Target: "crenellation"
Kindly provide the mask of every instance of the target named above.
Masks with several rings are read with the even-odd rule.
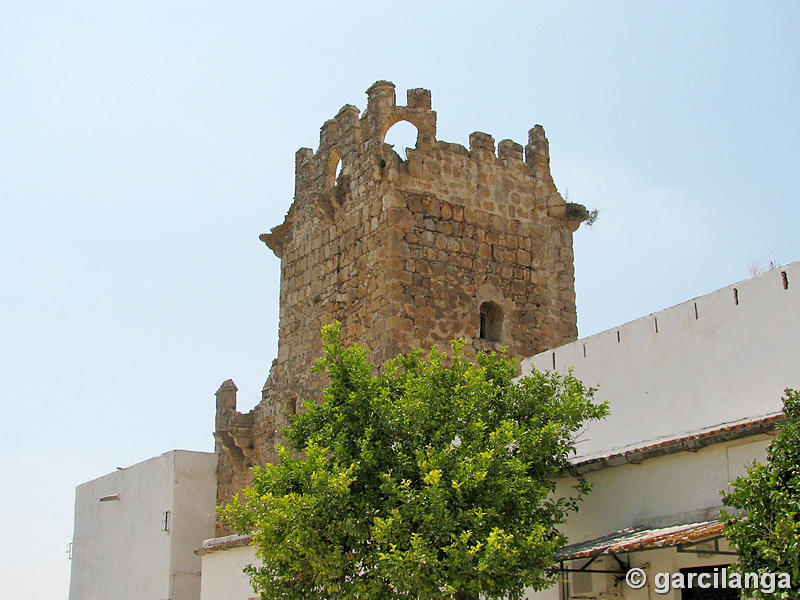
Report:
[[[368,105],[367,110],[373,110],[390,109],[396,107],[396,102],[395,87],[394,83],[385,80],[381,80],[376,82],[367,89],[366,93],[368,97]]]
[[[524,151],[523,146],[520,144],[508,139],[503,139],[498,145],[498,157],[507,167],[511,167],[511,163],[517,163],[522,164]],[[507,180],[503,182],[507,188],[511,188],[516,183],[512,180]]]
[[[423,109],[430,111],[432,107],[431,94],[430,90],[422,88],[407,89],[407,107],[410,108]]]
[[[296,151],[295,156],[295,161],[296,183],[299,183],[298,179],[300,176],[301,169],[304,164],[313,157],[314,151],[310,148],[301,147]]]
[[[525,147],[525,162],[530,165],[538,169],[543,167],[545,171],[549,172],[549,144],[542,126],[538,124],[529,130],[528,135],[528,143]]]
[[[572,259],[572,233],[581,219],[580,210],[564,203],[550,177],[548,143],[540,125],[530,130],[526,147],[507,139],[496,145],[493,136],[478,131],[470,135],[470,148],[437,140],[430,91],[420,88],[408,90],[406,106],[397,106],[394,85],[381,80],[369,87],[366,111],[347,104],[321,127],[318,150],[302,148],[296,153],[295,199],[283,223],[259,237],[281,260],[280,320],[278,356],[272,365],[258,406],[244,417],[230,403],[230,388],[218,397],[217,434],[221,471],[218,496],[221,502],[246,484],[250,465],[275,459],[280,426],[307,400],[316,398],[324,383],[323,375],[309,372],[322,350],[319,327],[335,320],[341,321],[344,341],[360,341],[370,349],[375,363],[416,347],[446,346],[450,338],[467,338],[466,355],[507,346],[513,356],[528,356],[576,338]],[[383,140],[387,131],[400,120],[412,123],[418,130],[416,147],[407,151],[405,160]],[[490,301],[503,318],[501,340],[480,338],[481,308]]]
[[[488,152],[494,156],[495,150],[495,140],[491,135],[481,132],[474,132],[469,135],[470,150],[470,154],[481,151]],[[475,155],[481,158],[485,158],[485,155],[479,153]]]

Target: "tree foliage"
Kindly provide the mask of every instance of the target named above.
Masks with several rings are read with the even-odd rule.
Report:
[[[427,355],[417,351],[387,361],[376,375],[363,346],[341,346],[338,323],[323,329],[325,353],[315,368],[326,372],[330,381],[319,402],[307,404],[306,411],[295,416],[284,433],[291,447],[281,449],[279,462],[254,468],[253,484],[221,510],[223,520],[241,533],[252,533],[263,567],[248,569],[255,589],[265,599],[405,598],[430,599],[483,597],[519,599],[524,587],[542,588],[552,582],[552,555],[565,541],[556,528],[589,489],[583,480],[567,497],[556,497],[556,481],[574,450],[574,438],[586,420],[604,418],[608,407],[592,403],[593,391],[573,377],[537,372],[514,383],[515,364],[501,355],[482,353],[474,363],[461,358],[462,342],[453,342],[453,357],[432,349]]]
[[[732,482],[730,492],[722,495],[724,504],[735,510],[722,512],[726,536],[737,548],[739,554],[738,569],[742,572],[771,573],[789,573],[793,589],[766,595],[755,592],[756,597],[800,599],[800,392],[787,389],[783,398],[786,420],[769,446],[766,465],[755,462],[744,475]]]

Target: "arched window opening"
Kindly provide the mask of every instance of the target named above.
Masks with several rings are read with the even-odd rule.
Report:
[[[416,148],[418,136],[418,131],[414,125],[406,121],[399,121],[390,128],[384,137],[384,143],[389,144],[394,150],[403,160],[407,160],[406,151],[407,148]]]
[[[499,342],[502,338],[503,322],[503,315],[502,310],[498,305],[493,302],[483,302],[480,307],[480,326],[479,337],[486,340]]]
[[[326,183],[327,186],[332,187],[336,186],[339,180],[343,168],[341,156],[337,148],[333,147],[331,150],[327,158],[325,171]]]
[[[336,165],[334,178],[334,185],[338,183],[342,170],[342,161],[343,160],[339,159]]]

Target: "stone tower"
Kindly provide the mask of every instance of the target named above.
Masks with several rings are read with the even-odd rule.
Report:
[[[219,455],[218,500],[223,500],[246,485],[250,465],[274,459],[275,432],[305,400],[315,398],[324,382],[309,371],[321,352],[320,327],[337,319],[342,322],[343,342],[358,341],[369,348],[376,363],[413,348],[447,347],[449,339],[468,338],[467,353],[508,346],[511,356],[525,357],[572,340],[577,337],[573,265],[572,234],[588,214],[582,206],[564,203],[550,176],[548,143],[541,125],[530,130],[526,147],[507,139],[497,145],[490,135],[478,132],[470,134],[470,148],[436,140],[436,113],[431,110],[431,93],[424,89],[408,90],[406,106],[396,105],[394,84],[380,80],[367,89],[368,101],[365,113],[348,104],[322,126],[318,151],[302,147],[296,154],[295,197],[283,223],[259,237],[281,260],[279,349],[257,407],[247,415],[236,412],[236,386],[228,380],[217,391],[216,446]],[[418,131],[416,149],[408,149],[405,161],[384,140],[387,131],[400,120],[412,123]]]

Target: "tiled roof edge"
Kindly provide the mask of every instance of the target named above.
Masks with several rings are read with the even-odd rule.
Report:
[[[562,549],[556,556],[557,561],[566,561],[592,557],[598,555],[617,554],[672,547],[684,544],[695,542],[711,537],[722,535],[725,526],[718,521],[711,521],[684,525],[677,525],[667,528],[654,529],[649,536],[647,530],[640,531],[641,537],[627,541],[614,542],[613,538],[604,543],[599,541],[595,546],[576,551],[570,551],[569,546]],[[623,540],[636,534],[638,532],[631,532],[627,535],[623,532],[618,532]]]
[[[573,463],[568,470],[569,474],[576,476],[599,469],[627,464],[638,464],[648,459],[684,451],[695,451],[710,445],[760,434],[773,432],[786,418],[783,413],[773,415],[752,420],[730,424],[706,431],[669,439],[619,452],[590,458]]]

